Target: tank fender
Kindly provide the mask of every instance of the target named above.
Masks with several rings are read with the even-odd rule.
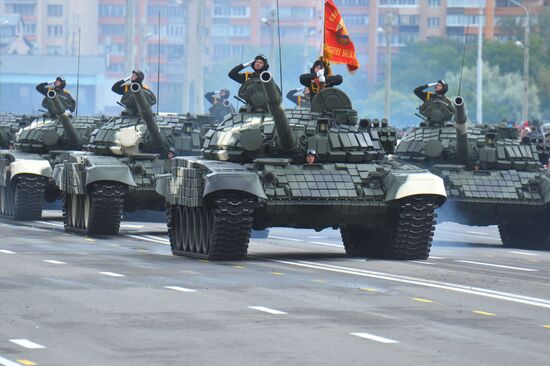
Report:
[[[52,174],[52,169],[49,162],[46,160],[16,160],[10,164],[10,172],[12,181],[17,175],[24,174],[29,174],[41,176],[48,178],[51,178]]]
[[[443,179],[427,171],[414,173],[402,171],[403,172],[389,172],[384,179],[384,185],[386,188],[386,201],[398,200],[407,197],[418,195],[427,195],[438,196],[438,200],[439,204],[443,204],[447,197]]]
[[[233,190],[246,192],[263,199],[267,199],[263,187],[257,174],[253,172],[241,171],[237,172],[223,171],[208,173],[205,178],[205,183],[203,195],[203,198],[212,193],[223,190]]]
[[[156,175],[155,178],[155,189],[158,194],[164,197],[168,200],[170,197],[170,182],[172,175],[173,174],[168,173],[166,174]]]
[[[137,186],[129,167],[115,159],[112,164],[93,165],[85,168],[86,176],[86,186],[98,181],[109,181],[118,182],[133,187]]]

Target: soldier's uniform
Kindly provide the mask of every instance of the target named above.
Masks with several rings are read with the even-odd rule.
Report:
[[[294,89],[290,91],[286,94],[287,99],[288,99],[294,103],[295,103],[298,108],[310,108],[311,106],[310,99],[305,95],[296,95],[299,91],[299,89]]]
[[[341,75],[332,75],[330,71],[330,67],[324,64],[320,59],[315,62],[310,70],[310,73],[302,74],[300,77],[300,83],[304,86],[309,88],[310,92],[310,98],[311,100],[323,89],[327,87],[333,87],[339,85],[344,81]],[[315,70],[316,66],[320,66],[324,71],[325,82],[320,81]]]
[[[127,109],[126,113],[130,115],[139,115],[139,110],[132,93],[130,87],[131,81],[122,79],[116,82],[112,87],[112,91],[122,96],[120,103]],[[135,70],[131,73],[136,74],[137,78],[134,82],[138,83],[140,84],[145,95],[151,106],[156,104],[156,98],[154,94],[147,86],[142,84],[145,76],[143,72],[139,70]]]
[[[253,72],[249,72],[239,73],[247,66],[240,64],[236,66],[229,72],[228,76],[233,80],[241,84],[243,84],[249,80],[255,78],[259,78],[261,73],[269,69],[269,65],[267,59],[261,55],[257,55],[254,60],[260,60],[264,62],[264,67],[259,70],[254,70]]]
[[[439,92],[425,92],[424,89],[429,88],[428,84],[420,86],[414,89],[414,94],[424,102],[419,108],[419,112],[431,123],[441,123],[449,121],[454,114],[454,108],[450,99],[445,96],[445,94],[448,90],[448,85],[443,80],[437,81],[443,85],[443,89]]]
[[[56,80],[61,82],[61,85],[57,86],[52,85],[48,82],[41,83],[36,86],[36,90],[45,96],[42,102],[42,107],[46,108],[50,115],[54,116],[55,114],[50,107],[50,102],[47,93],[51,90],[55,91],[61,102],[64,105],[65,109],[71,111],[69,112],[74,112],[76,108],[76,102],[68,91],[64,90],[66,84],[65,80],[61,77],[57,77]]]

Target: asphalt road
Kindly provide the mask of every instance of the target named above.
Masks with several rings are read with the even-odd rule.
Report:
[[[396,261],[368,260],[345,257],[338,231],[322,231],[271,229],[269,238],[251,240],[249,260],[219,263],[172,256],[163,223],[125,223],[122,236],[94,239],[62,233],[58,213],[50,211],[45,220],[28,225],[0,224],[0,365],[79,365],[414,365],[550,365],[550,251],[511,250],[501,247],[496,229],[444,224],[438,225],[431,257],[426,261]]]

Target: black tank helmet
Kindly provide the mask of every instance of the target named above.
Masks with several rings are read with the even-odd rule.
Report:
[[[254,60],[256,61],[259,60],[263,61],[264,65],[264,66],[262,69],[258,70],[254,69],[255,72],[257,73],[261,73],[268,70],[269,68],[269,66],[267,58],[263,55],[257,55]],[[252,66],[254,66],[253,64]]]
[[[442,84],[443,88],[441,91],[437,92],[438,94],[445,95],[448,90],[448,84],[443,80],[439,80],[438,83]]]
[[[229,89],[225,88],[222,88],[220,91],[220,98],[222,94],[224,94],[223,98],[226,99],[228,99],[230,97],[230,93]]]
[[[320,59],[317,59],[313,64],[311,68],[310,69],[310,73],[315,73],[314,69],[316,68],[314,67],[320,66],[324,71],[324,77],[332,75],[332,71],[330,66],[329,64],[324,62]]]
[[[66,83],[65,79],[61,76],[57,76],[55,82],[60,81],[61,83],[61,85],[55,88],[61,89],[64,89],[66,87]]]
[[[140,84],[142,83],[145,77],[144,73],[140,70],[138,69],[136,69],[131,72],[134,73],[135,73],[137,77],[137,78],[136,82]]]
[[[311,68],[310,67],[310,72],[312,73],[316,72],[314,71],[315,67],[320,66],[322,69],[323,67],[324,66],[322,61],[318,59],[319,60],[316,60]]]

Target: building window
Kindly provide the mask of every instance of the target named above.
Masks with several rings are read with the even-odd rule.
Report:
[[[250,26],[246,25],[241,25],[219,24],[215,24],[212,28],[212,35],[216,37],[250,37]]]
[[[438,17],[428,17],[427,20],[427,26],[430,28],[438,28],[440,25],[440,18]]]
[[[47,5],[47,13],[48,17],[62,17],[63,9],[62,5]]]
[[[5,6],[6,12],[7,13],[14,13],[19,14],[23,16],[34,16],[35,14],[35,9],[36,5],[34,4],[21,4],[13,2],[11,3],[6,2]]]
[[[382,7],[416,7],[418,2],[418,0],[379,0],[379,5]]]
[[[24,23],[24,34],[27,35],[36,35],[36,23]]]
[[[441,0],[428,0],[428,6],[431,7],[440,7],[441,5]]]
[[[213,15],[215,17],[245,18],[250,17],[250,8],[247,6],[231,6],[228,4],[214,4]]]
[[[447,3],[447,8],[474,8],[485,7],[485,0],[448,0]]]
[[[124,35],[125,31],[125,27],[124,25],[114,24],[101,24],[99,27],[100,34],[105,35],[113,36],[120,35]]]
[[[345,22],[346,26],[365,26],[369,24],[369,19],[368,15],[363,15],[347,14],[343,14],[342,16]]]
[[[347,6],[345,7],[354,6],[368,6],[369,4],[369,0],[336,0],[334,1],[337,6]]]
[[[104,4],[100,4],[99,7],[99,16],[111,16],[118,17],[125,16],[126,14],[126,6],[124,5]]]
[[[63,26],[61,25],[48,25],[47,28],[47,32],[49,37],[54,37],[59,38],[57,37],[62,37],[63,33]]]

